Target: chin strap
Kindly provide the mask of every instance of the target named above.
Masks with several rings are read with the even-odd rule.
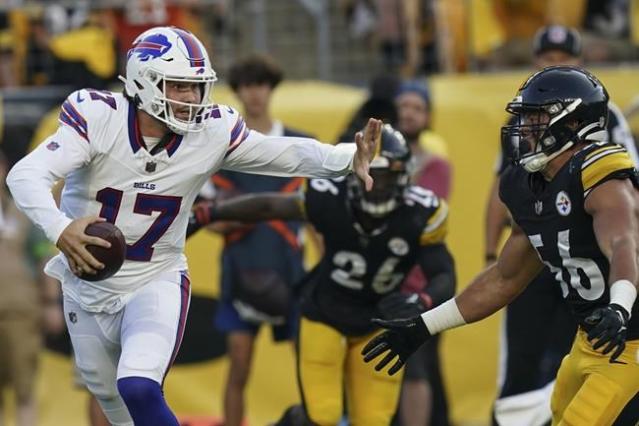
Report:
[[[573,146],[575,144],[571,141],[569,141],[561,148],[557,151],[548,156],[542,152],[523,159],[520,161],[520,165],[529,173],[534,173],[540,171],[552,160]]]

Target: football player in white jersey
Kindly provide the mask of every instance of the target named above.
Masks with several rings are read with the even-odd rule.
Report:
[[[284,176],[336,177],[354,171],[370,188],[369,163],[374,154],[381,123],[371,118],[366,129],[355,136],[356,144],[327,145],[308,138],[269,137],[248,129],[239,113],[230,107],[208,103],[210,90],[216,78],[203,44],[192,34],[175,27],[157,27],[140,34],[128,52],[124,94],[86,89],[72,93],[62,105],[57,132],[15,165],[6,179],[16,203],[62,252],[48,263],[45,271],[62,282],[65,314],[79,370],[90,391],[95,395],[112,425],[162,426],[179,424],[162,396],[162,382],[175,357],[182,338],[190,295],[186,258],[183,253],[188,216],[197,193],[211,174],[220,169]],[[84,234],[87,224],[107,220],[121,229],[127,241],[127,255],[121,270],[109,279],[91,282],[78,278],[84,273],[95,273],[104,266],[86,251],[88,243],[108,247],[107,241]],[[49,191],[55,181],[66,179],[59,209]]]

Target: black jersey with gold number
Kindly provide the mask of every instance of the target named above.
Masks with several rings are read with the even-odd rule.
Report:
[[[625,149],[615,144],[598,143],[589,145],[579,151],[562,167],[551,181],[545,181],[540,173],[529,174],[521,167],[509,167],[501,178],[500,197],[510,211],[515,222],[523,229],[542,260],[549,268],[560,285],[564,297],[570,305],[580,325],[587,330],[591,328],[583,320],[596,308],[609,304],[609,262],[598,246],[593,226],[593,218],[585,211],[584,204],[587,197],[594,188],[611,179],[631,179],[635,186],[639,185],[636,171]],[[635,304],[628,329],[628,339],[639,339],[639,304]]]
[[[323,322],[350,336],[369,334],[373,329],[370,319],[378,316],[377,303],[383,296],[398,289],[406,274],[415,264],[421,247],[442,242],[446,233],[448,208],[444,201],[437,198],[432,192],[419,187],[409,187],[404,194],[404,203],[387,216],[379,228],[371,232],[364,232],[353,216],[347,199],[345,179],[310,179],[305,195],[305,208],[307,217],[324,239],[324,254],[318,265],[308,275],[302,303],[302,313],[311,320]]]

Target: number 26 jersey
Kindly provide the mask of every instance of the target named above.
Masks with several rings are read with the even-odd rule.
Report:
[[[419,187],[410,187],[405,190],[403,203],[387,216],[378,228],[370,232],[365,232],[355,219],[349,203],[345,179],[313,179],[309,181],[305,196],[305,209],[308,220],[324,238],[324,253],[318,265],[307,277],[303,291],[302,312],[309,319],[326,323],[346,335],[358,336],[370,333],[375,328],[370,319],[379,316],[377,305],[380,299],[391,292],[398,290],[407,273],[417,263],[422,247],[443,242],[447,229],[448,208],[446,203],[435,196],[432,192]]]

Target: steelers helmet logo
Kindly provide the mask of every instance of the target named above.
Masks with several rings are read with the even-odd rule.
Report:
[[[572,206],[571,201],[568,195],[565,191],[561,191],[557,194],[556,201],[556,207],[559,214],[563,216],[567,216],[570,214]]]

